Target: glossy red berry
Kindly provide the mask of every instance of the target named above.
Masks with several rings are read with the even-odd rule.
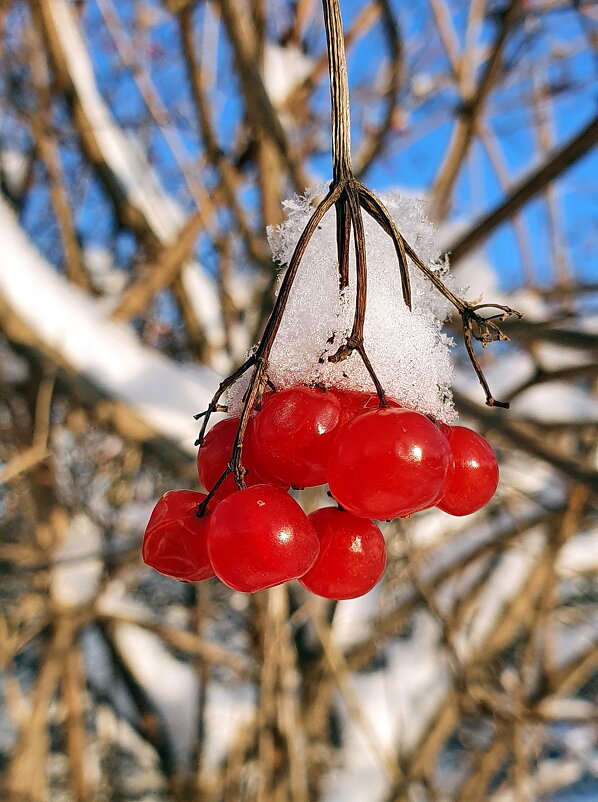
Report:
[[[260,464],[265,466],[270,474],[296,487],[315,486],[326,483],[326,470],[333,441],[323,436],[335,429],[339,423],[340,411],[340,402],[332,393],[305,386],[297,386],[272,394],[264,403],[262,410],[256,414],[253,445]]]
[[[269,485],[257,485],[232,494],[217,506],[211,516],[208,533],[208,548],[211,561],[217,576],[228,586],[241,592],[253,592],[265,589],[302,576],[313,564],[319,552],[319,540],[312,525],[298,504],[285,492]]]
[[[340,414],[339,425],[343,425],[370,406],[372,404],[374,409],[378,404],[378,398],[376,394],[359,392],[360,391],[346,390],[333,388],[329,391],[337,397],[340,403],[341,412]]]
[[[371,521],[357,517],[348,512],[333,508],[324,508],[312,513],[309,518],[317,533],[320,540],[320,554],[312,567],[299,581],[304,587],[315,594],[329,599],[340,600],[355,598],[365,594],[373,588],[382,576],[386,562],[386,553],[384,539],[378,527]]]
[[[427,417],[419,413],[400,408],[389,408],[369,411],[358,415],[343,427],[336,441],[329,464],[328,476],[331,493],[341,506],[360,517],[383,520],[409,515],[435,503],[446,476],[451,456],[448,440]]]
[[[232,457],[232,450],[239,426],[239,417],[231,417],[220,421],[209,431],[198,452],[197,459],[198,472],[201,483],[208,491],[212,489],[225,470]],[[253,464],[250,445],[245,441],[242,456],[243,466],[247,471],[244,477],[245,484],[249,486],[264,482],[265,478],[258,474]],[[238,489],[233,475],[229,474],[213,496],[214,501],[219,502]]]
[[[341,406],[341,410],[339,422],[339,426],[342,426],[357,415],[367,410],[379,408],[379,399],[376,393],[366,393],[358,391],[333,388],[329,392],[338,398]],[[392,407],[400,407],[399,403],[393,399],[387,397],[388,404]]]
[[[174,490],[166,493],[157,503],[151,515],[144,534],[142,553],[145,563],[161,573],[177,579],[192,582],[208,579],[215,575],[209,557],[207,547],[207,530],[210,514],[200,519],[196,517],[199,504],[206,498],[204,494],[188,490]]]
[[[259,476],[262,477],[262,483],[273,485],[285,491],[289,490],[291,484],[280,480],[275,476],[271,472],[268,465],[267,455],[263,455],[262,451],[259,447],[255,432],[256,414],[248,422],[245,438],[244,448],[250,456],[251,463]]]
[[[449,427],[448,440],[452,454],[452,459],[442,491],[441,500],[436,504],[440,509],[455,516],[462,516],[475,512],[487,504],[495,493],[498,484],[499,470],[496,455],[487,440],[474,431],[465,427]]]

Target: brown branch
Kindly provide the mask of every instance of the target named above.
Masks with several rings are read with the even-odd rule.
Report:
[[[138,712],[139,718],[138,722],[134,725],[140,736],[153,746],[160,760],[160,766],[167,779],[171,782],[175,769],[175,764],[172,744],[170,740],[162,717],[143,685],[137,679],[124,654],[119,647],[115,637],[114,627],[107,623],[99,623],[98,630],[109,653],[114,671],[122,682],[131,701]]]
[[[548,511],[544,510],[522,519],[517,519],[497,528],[493,536],[479,543],[468,544],[463,551],[451,549],[442,563],[427,576],[427,584],[432,589],[439,589],[444,582],[453,578],[479,560],[489,555],[499,554],[527,531],[539,526],[549,524],[561,518],[566,508],[564,504],[560,504],[557,509]],[[399,632],[421,600],[421,596],[414,589],[397,604],[373,621],[368,635],[347,649],[346,656],[352,670],[358,671],[373,658],[377,651],[381,642]]]
[[[485,150],[503,192],[507,193],[512,185],[504,160],[492,131],[480,121],[477,128],[477,133],[481,143]],[[531,286],[533,278],[533,248],[529,232],[524,219],[520,212],[513,216],[513,226],[518,245],[525,282]]]
[[[95,613],[97,620],[115,625],[122,624],[128,624],[140,627],[155,634],[172,647],[198,657],[207,664],[212,666],[217,665],[225,666],[242,677],[253,676],[254,668],[249,660],[243,656],[235,654],[214,643],[200,637],[195,633],[165,625],[150,618],[123,615],[119,614],[105,613],[98,609]]]
[[[389,51],[389,59],[387,84],[384,94],[385,107],[381,123],[356,154],[355,163],[355,176],[361,180],[373,162],[383,153],[389,135],[392,130],[397,113],[402,76],[404,65],[402,40],[397,21],[394,16],[389,0],[375,0],[375,4],[380,8],[380,13]]]
[[[85,289],[90,289],[89,279],[85,270],[80,246],[73,219],[73,211],[70,204],[63,172],[59,147],[54,132],[52,102],[47,65],[41,42],[36,30],[32,28],[28,30],[31,47],[29,61],[37,104],[37,108],[31,117],[31,129],[38,153],[47,171],[50,185],[50,194],[62,242],[67,275],[72,282]]]
[[[471,77],[471,69],[466,69],[466,65],[471,65],[473,52],[470,48],[461,60],[458,54],[458,39],[448,9],[444,0],[430,0],[431,5],[440,37],[451,66],[452,75],[460,94],[462,103],[465,97],[466,85]],[[495,142],[491,130],[479,116],[476,120],[476,133],[485,149],[503,191],[508,190],[509,182],[506,169],[500,151]],[[523,270],[527,281],[531,283],[533,262],[531,244],[523,218],[519,215],[515,215],[513,224],[521,256]],[[468,22],[465,39],[471,44],[469,36],[472,23],[471,17]],[[470,15],[474,13],[475,2],[470,5]]]
[[[481,115],[487,98],[498,76],[501,66],[505,46],[520,16],[522,0],[511,0],[510,4],[503,14],[497,36],[477,87],[471,96],[467,98],[461,107],[450,145],[430,193],[432,198],[431,211],[432,217],[437,220],[443,219],[448,211],[450,195],[462,164],[466,156],[474,136],[478,120]]]
[[[351,672],[344,655],[334,642],[330,625],[324,619],[321,615],[314,615],[311,620],[323,649],[323,655],[332,673],[347,706],[350,715],[376,759],[384,773],[390,781],[399,782],[403,779],[402,773],[398,763],[380,740],[377,732],[364,712],[363,704],[353,686],[351,676]]]
[[[254,234],[247,221],[247,217],[238,199],[237,192],[240,177],[218,143],[211,115],[210,107],[206,97],[205,74],[203,63],[196,50],[193,27],[193,8],[187,6],[178,17],[183,53],[196,110],[198,126],[209,162],[219,171],[222,194],[234,216],[237,229],[245,241],[250,256],[265,269],[271,269],[270,255],[263,238]]]
[[[541,366],[537,367],[532,376],[522,382],[515,388],[508,393],[508,400],[511,401],[523,392],[531,387],[541,384],[559,381],[582,378],[588,378],[593,379],[598,378],[598,363],[588,363],[552,370],[546,370]]]
[[[197,238],[203,227],[203,215],[195,213],[188,220],[176,239],[171,243],[165,246],[152,264],[146,265],[143,273],[130,284],[121,296],[117,305],[112,311],[111,316],[113,320],[124,322],[132,319],[146,312],[154,297],[161,291],[166,288],[175,280],[183,266],[192,256]]]
[[[116,8],[111,0],[97,0],[97,5],[124,68],[130,70],[134,81],[144,101],[148,111],[165,141],[180,172],[191,196],[195,201],[199,214],[203,216],[203,225],[208,230],[210,226],[210,220],[215,216],[215,209],[210,194],[199,178],[199,174],[192,162],[180,137],[171,124],[169,111],[164,104],[148,70],[143,68],[138,58],[134,42],[129,39],[124,30]]]
[[[215,0],[220,11],[234,53],[238,73],[246,102],[246,112],[255,129],[264,132],[276,146],[298,192],[308,185],[304,173],[291,146],[277,113],[272,104],[255,61],[255,51],[251,44],[250,23],[236,0]]]
[[[85,676],[84,672],[83,657],[79,645],[74,641],[66,653],[63,666],[62,683],[62,696],[66,709],[66,719],[65,723],[66,731],[67,751],[69,759],[69,770],[71,775],[72,797],[75,802],[91,802],[90,790],[86,769],[86,753],[87,737],[85,724],[86,702]]]
[[[598,492],[598,472],[581,466],[578,462],[570,458],[548,445],[545,438],[541,438],[533,434],[521,424],[514,421],[509,421],[493,415],[458,392],[455,392],[455,401],[459,409],[484,424],[488,429],[497,431],[507,439],[513,446],[526,452],[548,463],[559,472],[594,492]]]
[[[49,743],[49,735],[47,729],[50,704],[61,676],[65,657],[73,642],[76,631],[75,622],[65,618],[60,618],[53,630],[42,654],[42,661],[32,698],[31,711],[27,725],[22,728],[12,755],[6,778],[6,787],[11,799],[26,799],[30,802],[44,802],[47,798],[45,766]]]
[[[514,339],[527,343],[533,343],[537,341],[554,343],[558,345],[575,348],[598,354],[598,335],[589,331],[579,330],[571,328],[564,328],[549,321],[536,322],[523,320],[514,322],[510,321],[505,321],[502,326],[507,334]]]
[[[447,249],[453,265],[482,243],[496,228],[514,215],[521,207],[538,194],[549,184],[587,154],[598,141],[598,115],[588,123],[581,131],[562,146],[551,151],[543,163],[520,181],[509,194],[495,207],[472,224],[468,230],[453,241]]]
[[[72,78],[68,56],[64,49],[64,44],[53,13],[51,0],[39,0],[32,5],[34,17],[41,30],[53,67],[57,88],[62,92],[70,110],[73,124],[78,134],[83,151],[112,203],[117,218],[122,225],[130,229],[142,239],[150,251],[158,252],[168,244],[149,218],[128,194],[119,177],[108,162],[95,126]],[[196,343],[207,343],[207,337],[201,321],[197,320],[191,303],[185,298],[181,308],[182,316]],[[186,294],[178,278],[175,281],[175,295],[179,300]]]

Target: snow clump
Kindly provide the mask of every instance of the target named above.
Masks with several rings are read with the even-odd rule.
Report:
[[[453,341],[441,330],[451,305],[411,262],[412,311],[403,302],[398,260],[391,239],[364,210],[368,273],[367,304],[364,332],[365,350],[386,392],[407,407],[449,423],[456,421],[451,392],[453,372],[449,351]],[[353,243],[351,249],[349,286],[339,297],[335,213],[333,209],[326,214],[308,246],[299,268],[270,358],[269,376],[278,390],[298,384],[320,384],[324,386],[375,392],[371,379],[357,352],[342,362],[332,363],[328,361],[350,333],[354,316],[356,283]],[[392,192],[379,195],[401,233],[427,265],[447,282],[448,264],[439,261],[440,254],[435,243],[435,228],[425,215],[423,200]],[[326,193],[327,185],[318,185],[284,202],[287,221],[268,230],[273,259],[284,267],[288,265],[297,242],[315,207],[316,201]],[[229,409],[238,411],[251,374],[251,370],[229,393]]]

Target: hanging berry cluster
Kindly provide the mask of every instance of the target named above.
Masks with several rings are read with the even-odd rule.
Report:
[[[499,481],[496,455],[486,440],[466,427],[448,426],[387,396],[366,352],[363,336],[367,297],[367,257],[362,211],[370,215],[394,243],[405,306],[411,309],[410,263],[452,303],[460,315],[466,349],[490,406],[509,406],[492,398],[473,345],[507,339],[496,323],[517,312],[504,306],[472,304],[456,296],[405,240],[381,200],[354,177],[350,160],[349,101],[341,17],[338,0],[323,0],[331,79],[333,150],[333,179],[326,197],[318,204],[297,242],[261,341],[242,366],[222,382],[205,412],[199,436],[198,473],[208,495],[186,490],[170,491],[159,501],[148,523],[143,544],[144,561],[162,573],[186,581],[199,581],[216,576],[235,591],[254,592],[295,579],[315,594],[332,599],[352,599],[369,591],[381,578],[386,562],[384,539],[375,521],[406,517],[433,506],[453,515],[467,515],[483,507],[492,497]],[[334,363],[360,357],[372,381],[372,392],[358,392],[343,388],[299,385],[277,390],[269,376],[269,358],[301,260],[323,217],[335,207],[339,292],[348,287],[351,239],[355,250],[355,312],[351,330],[328,360]],[[327,484],[338,507],[325,507],[307,516],[287,491]],[[212,413],[229,411],[220,399],[247,372],[251,371],[240,414],[226,418],[207,431]],[[498,311],[488,319],[479,314],[484,307]]]
[[[217,575],[226,585],[238,591],[254,592],[294,579],[317,595],[337,600],[357,597],[371,590],[383,574],[386,560],[384,540],[375,520],[405,517],[434,505],[454,515],[466,515],[479,509],[491,499],[498,482],[498,463],[487,440],[468,428],[437,423],[420,413],[403,408],[397,401],[387,398],[387,406],[380,408],[378,395],[352,391],[299,386],[276,392],[266,391],[261,409],[250,416],[243,451],[245,489],[239,489],[228,469],[241,419],[228,416],[209,431],[198,453],[198,474],[209,495],[183,490],[168,492],[158,503],[149,522],[142,551],[146,562],[164,574],[188,581],[198,581]],[[328,484],[340,508],[326,507],[306,516],[287,490]]]

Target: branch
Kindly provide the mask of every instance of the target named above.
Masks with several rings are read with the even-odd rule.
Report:
[[[545,461],[566,477],[580,483],[594,492],[598,492],[598,471],[584,468],[579,463],[556,450],[546,443],[546,439],[535,436],[520,424],[514,421],[508,421],[493,415],[458,392],[454,392],[455,401],[460,410],[482,422],[487,428],[497,431],[510,441],[514,447],[525,451],[535,457]]]
[[[3,330],[9,339],[36,349],[53,364],[63,368],[61,372],[79,396],[102,404],[104,413],[125,436],[135,440],[159,443],[164,451],[174,455],[173,462],[180,462],[187,450],[192,450],[192,422],[189,412],[197,403],[207,402],[215,374],[207,368],[198,368],[199,374],[192,375],[152,349],[143,347],[136,336],[124,326],[106,320],[103,311],[90,296],[61,277],[35,249],[4,201],[0,200],[0,238],[3,243],[3,254],[7,262],[20,265],[18,272],[0,271],[0,318]],[[44,314],[40,316],[38,307],[29,299],[43,296]]]
[[[246,102],[246,112],[256,130],[264,133],[273,142],[288,170],[297,191],[302,191],[308,183],[296,156],[291,147],[278,115],[271,102],[256,64],[254,51],[249,45],[247,31],[248,21],[237,3],[232,0],[215,0],[220,10],[235,57],[238,72]]]
[[[171,243],[164,247],[154,263],[146,266],[145,272],[129,285],[121,296],[117,305],[112,311],[111,316],[114,321],[129,321],[144,312],[151,303],[156,294],[170,285],[178,275],[184,263],[188,261],[192,256],[196,240],[203,227],[203,218],[201,214],[197,213],[190,217],[177,238]]]
[[[153,170],[142,153],[125,135],[115,122],[97,87],[91,61],[71,5],[64,0],[39,0],[34,6],[35,16],[41,27],[54,68],[56,81],[71,109],[72,120],[81,142],[82,148],[113,204],[116,215],[121,224],[135,232],[153,252],[158,252],[177,238],[185,221],[185,214],[165,193]],[[208,342],[216,351],[222,344],[221,322],[205,314],[201,318],[197,305],[190,300],[181,311],[189,328],[200,329],[195,338]],[[214,284],[201,268],[197,265],[198,274],[202,283],[202,295],[212,300],[210,308],[217,309],[217,293]]]
[[[510,4],[503,14],[499,31],[475,92],[462,103],[457,122],[449,148],[430,193],[432,200],[432,217],[439,220],[444,218],[448,210],[450,195],[462,164],[467,154],[472,141],[487,98],[498,76],[506,43],[520,15],[522,0],[511,0]]]
[[[538,194],[549,184],[587,154],[598,141],[598,116],[595,116],[580,132],[559,148],[552,150],[543,163],[518,183],[508,196],[493,209],[477,220],[467,231],[452,242],[446,250],[453,265],[463,258],[482,242],[499,226],[515,214],[521,207]]]
[[[355,157],[355,176],[361,179],[375,160],[380,156],[384,149],[389,134],[392,130],[399,102],[399,95],[404,64],[402,40],[397,21],[394,16],[389,0],[375,0],[375,4],[379,7],[383,25],[390,53],[388,82],[384,93],[385,109],[381,123],[360,149]]]

